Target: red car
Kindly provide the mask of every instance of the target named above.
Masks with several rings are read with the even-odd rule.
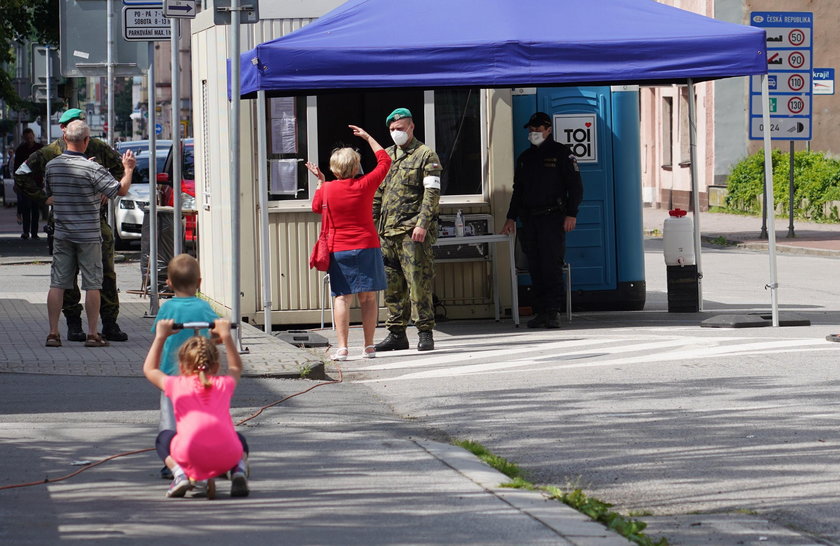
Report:
[[[185,226],[184,233],[186,242],[195,242],[197,233],[196,201],[194,155],[194,138],[181,139],[181,156],[182,160],[181,167],[181,196],[182,210],[191,212],[185,214]],[[161,202],[172,207],[174,203],[174,195],[172,190],[173,162],[173,148],[170,148],[163,171],[157,175],[157,183],[163,186],[162,190],[163,198]]]

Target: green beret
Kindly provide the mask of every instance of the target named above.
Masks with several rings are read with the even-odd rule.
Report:
[[[69,122],[77,119],[81,120],[85,120],[85,114],[82,110],[74,108],[75,109],[69,109],[63,113],[59,121],[59,124],[62,125],[69,123]]]
[[[386,127],[389,127],[393,121],[397,121],[404,118],[413,118],[412,113],[406,108],[396,108],[386,119]]]

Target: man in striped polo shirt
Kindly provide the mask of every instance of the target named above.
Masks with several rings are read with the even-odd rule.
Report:
[[[55,224],[53,258],[51,270],[51,281],[47,301],[50,330],[46,342],[47,347],[61,347],[58,323],[65,290],[73,287],[77,266],[82,274],[82,289],[86,291],[85,308],[88,321],[87,347],[99,347],[109,345],[98,333],[98,324],[103,273],[101,243],[102,239],[99,212],[102,194],[108,198],[126,195],[129,189],[136,162],[133,152],[129,151],[121,157],[126,172],[118,182],[105,168],[85,157],[84,152],[90,140],[90,129],[84,121],[76,120],[67,125],[64,136],[67,147],[65,152],[48,163],[45,170],[45,178],[48,196],[47,203],[52,205]]]

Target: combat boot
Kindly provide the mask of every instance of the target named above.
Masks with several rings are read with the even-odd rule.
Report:
[[[417,347],[417,351],[429,351],[434,349],[433,333],[430,329],[430,331],[419,331],[419,341]]]
[[[560,318],[558,312],[553,312],[548,314],[545,325],[545,328],[550,329],[555,329],[560,328]]]
[[[536,314],[536,316],[527,322],[527,328],[538,328],[547,327],[547,323],[548,319],[547,315],[541,312]]]
[[[409,348],[409,342],[407,337],[405,331],[399,332],[393,332],[392,330],[384,340],[375,346],[376,352],[390,351],[395,350],[404,350]]]
[[[67,337],[68,341],[82,342],[86,341],[87,337],[86,333],[82,329],[81,317],[70,317],[66,317],[67,327]]]
[[[111,321],[107,322],[103,321],[102,335],[109,341],[127,341],[128,335],[120,329],[119,325],[115,321]]]

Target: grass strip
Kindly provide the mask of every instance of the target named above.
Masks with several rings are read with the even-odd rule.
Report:
[[[669,546],[666,537],[655,542],[642,532],[648,525],[641,521],[629,518],[609,509],[612,505],[588,496],[579,488],[569,491],[564,491],[555,486],[538,486],[525,479],[523,470],[517,465],[490,452],[485,446],[470,440],[454,440],[453,444],[466,449],[493,468],[511,478],[510,482],[500,484],[501,487],[539,491],[545,493],[550,499],[562,502],[593,519],[601,523],[631,541],[642,546]]]

